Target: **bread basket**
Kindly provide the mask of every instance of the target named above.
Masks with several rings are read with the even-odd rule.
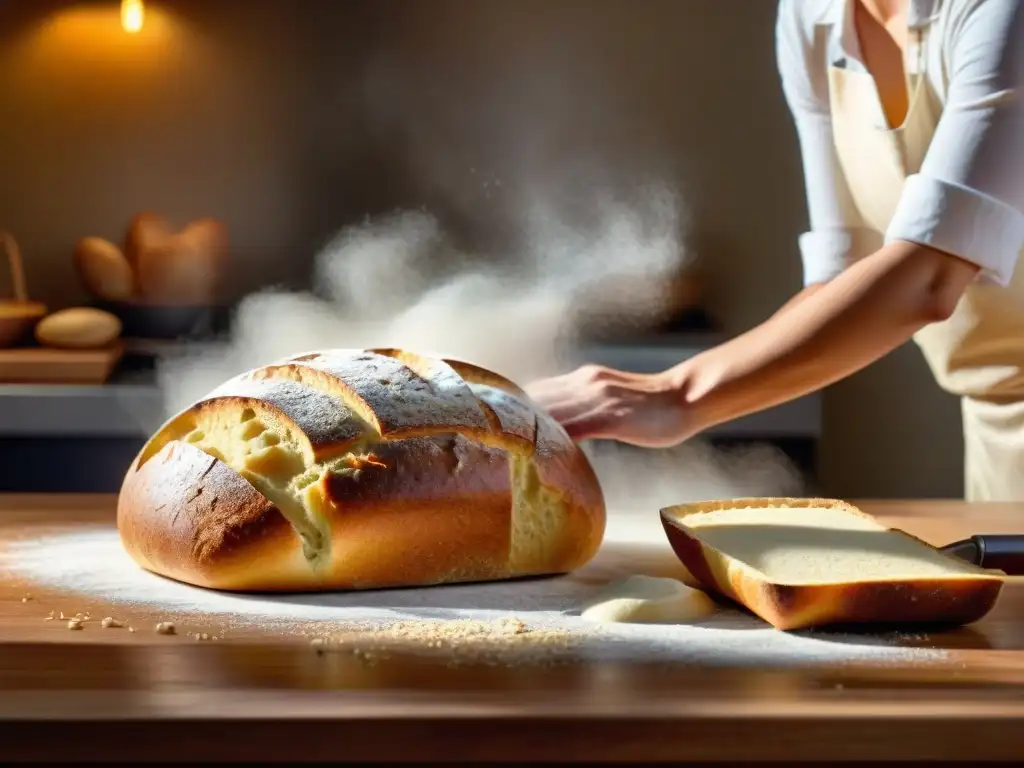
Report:
[[[11,234],[5,231],[0,231],[0,242],[11,277],[13,299],[0,299],[0,348],[8,348],[18,344],[30,335],[37,322],[47,314],[46,306],[38,302],[30,301],[28,297],[22,260],[19,247]]]

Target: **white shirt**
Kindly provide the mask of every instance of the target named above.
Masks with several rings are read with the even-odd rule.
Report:
[[[924,31],[923,72],[943,107],[940,120],[919,173],[907,177],[896,211],[883,239],[916,242],[960,257],[982,267],[981,279],[1007,285],[1024,245],[1024,0],[909,0],[908,27]],[[801,147],[811,230],[800,237],[805,284],[825,282],[840,273],[849,260],[866,254],[856,252],[865,228],[849,191],[834,148],[829,107],[827,67],[843,58],[846,67],[864,70],[852,17],[852,0],[780,0],[776,29],[777,58],[785,96],[795,121]],[[875,118],[886,127],[881,109]]]

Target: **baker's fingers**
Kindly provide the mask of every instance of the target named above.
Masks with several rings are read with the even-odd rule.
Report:
[[[584,365],[568,373],[534,381],[523,388],[532,399],[539,400],[550,399],[556,394],[564,391],[577,393],[582,389],[596,382],[613,383],[631,383],[643,381],[647,375],[618,370],[596,365]]]
[[[564,425],[579,418],[594,408],[592,404],[577,397],[571,396],[567,397],[563,395],[559,399],[546,404],[543,406],[546,412],[556,421]]]
[[[635,413],[624,414],[608,407],[600,407],[583,413],[562,423],[571,438],[576,442],[591,439],[608,439],[643,448],[667,448],[678,444],[688,437],[670,413],[663,413],[656,419],[642,419]]]
[[[566,431],[575,442],[592,439],[614,438],[615,422],[608,411],[602,407],[581,412],[577,415],[561,422]]]

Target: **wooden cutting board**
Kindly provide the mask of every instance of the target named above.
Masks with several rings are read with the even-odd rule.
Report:
[[[68,350],[39,347],[31,347],[0,350],[0,384],[26,384],[33,383],[98,385],[106,382],[123,355],[124,351],[123,345],[119,342],[109,347],[95,350]]]

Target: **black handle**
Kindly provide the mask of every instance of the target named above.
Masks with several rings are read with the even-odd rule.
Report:
[[[1024,575],[1024,535],[975,535],[970,538],[977,546],[979,555],[978,563],[981,567],[1000,570],[1009,575]]]

